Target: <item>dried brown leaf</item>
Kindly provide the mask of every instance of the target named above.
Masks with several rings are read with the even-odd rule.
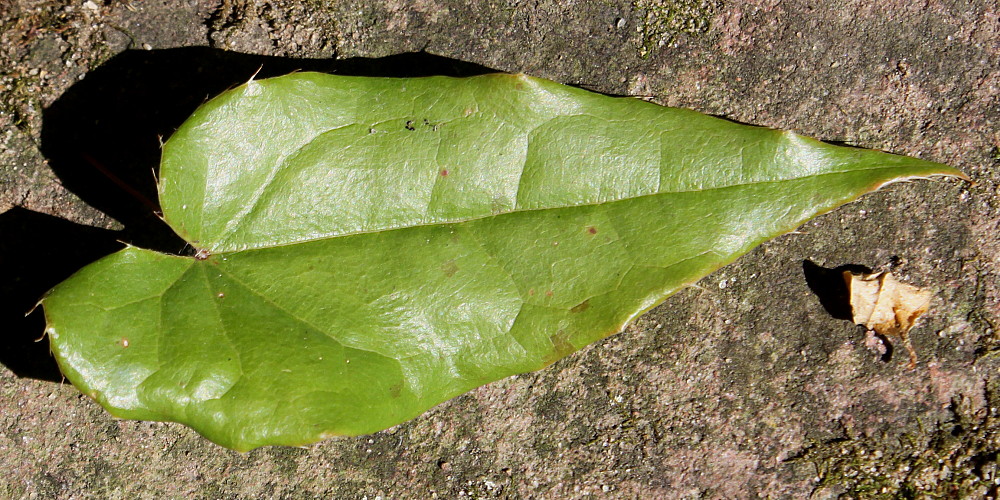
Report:
[[[882,337],[896,337],[902,340],[910,355],[910,368],[916,365],[916,354],[909,341],[908,333],[920,316],[926,313],[933,295],[931,291],[900,282],[889,272],[870,274],[855,274],[845,270],[843,276],[849,291],[853,318],[854,323],[864,326]]]

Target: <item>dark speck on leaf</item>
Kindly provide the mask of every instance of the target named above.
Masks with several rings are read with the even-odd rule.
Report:
[[[408,120],[405,125],[405,127],[407,130],[414,131],[415,129],[414,125],[412,120]]]
[[[391,397],[395,399],[400,397],[402,391],[403,385],[402,383],[398,383],[393,385],[389,389],[389,393]]]

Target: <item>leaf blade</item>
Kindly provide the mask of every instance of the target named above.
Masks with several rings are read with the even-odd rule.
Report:
[[[306,106],[299,90],[263,108],[326,116],[280,140],[282,153],[259,153],[260,137],[285,133],[265,117],[242,118],[261,133],[236,147],[225,143],[256,134],[228,116],[267,94],[276,81],[249,84],[208,103],[168,143],[160,176],[165,219],[193,244],[213,251],[205,261],[170,257],[131,247],[99,262],[55,289],[44,301],[54,351],[69,379],[119,416],[181,421],[221,444],[241,450],[269,444],[304,444],[331,435],[373,432],[409,419],[441,402],[490,381],[542,367],[594,341],[621,330],[628,321],[761,242],[900,177],[961,174],[940,164],[865,150],[836,147],[789,133],[747,126],[633,100],[609,98],[526,77],[505,75],[476,79],[359,80],[308,74],[275,79],[289,87],[315,91],[319,83],[336,81],[337,89]],[[165,288],[159,295],[159,323],[144,321],[152,312],[91,306],[93,283],[143,283],[148,275]],[[445,118],[466,114],[468,94],[477,102],[499,92],[492,105],[524,120],[486,133],[494,118],[451,136]],[[394,178],[332,176],[333,196],[316,176],[335,170],[395,172]],[[104,302],[149,300],[149,290],[129,284]],[[121,325],[138,323],[145,343],[115,344]],[[523,146],[515,160],[501,160],[495,179],[487,173],[510,144]],[[428,109],[437,122],[415,124],[405,114]],[[360,109],[384,100],[406,109],[376,108],[359,121]],[[395,126],[394,133],[378,134],[366,122]],[[399,98],[404,87],[428,102]],[[362,202],[352,199],[368,189],[379,195]],[[316,108],[346,99],[346,104],[333,110]],[[458,163],[439,164],[443,150]],[[347,157],[352,148],[375,153]],[[480,170],[464,177],[470,163]]]

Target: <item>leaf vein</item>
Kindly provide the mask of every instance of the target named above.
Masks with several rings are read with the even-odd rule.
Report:
[[[748,182],[728,185],[686,190],[680,190],[645,194],[613,200],[607,200],[583,203],[574,205],[510,210],[502,213],[447,220],[438,220],[431,222],[410,224],[410,225],[323,235],[282,243],[270,243],[257,246],[247,246],[239,251],[284,247],[309,242],[367,234],[441,225],[454,225],[510,215],[537,211],[579,208],[633,200],[651,197],[726,190],[769,184],[778,184],[797,181],[813,177],[821,177],[866,171],[887,170],[892,170],[900,167],[873,167],[843,171],[827,172],[792,178]]]

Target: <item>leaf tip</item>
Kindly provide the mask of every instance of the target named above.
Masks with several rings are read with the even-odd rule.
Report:
[[[941,164],[939,170],[920,174],[896,177],[878,182],[870,191],[875,191],[881,189],[889,185],[901,182],[909,182],[915,180],[930,180],[937,177],[954,178],[967,182],[974,183],[972,179],[962,171]]]

